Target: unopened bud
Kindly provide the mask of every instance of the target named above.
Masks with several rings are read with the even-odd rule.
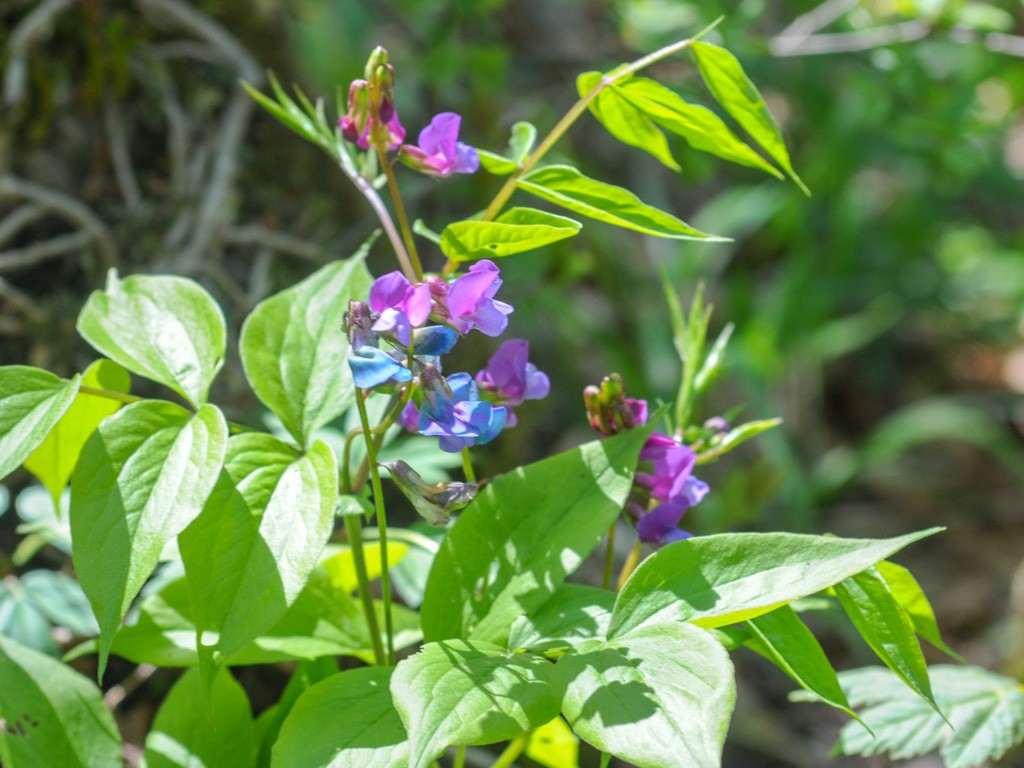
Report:
[[[405,462],[399,460],[394,462],[387,462],[380,464],[387,469],[398,487],[410,501],[421,516],[430,524],[437,527],[444,527],[449,521],[451,512],[465,507],[476,495],[478,488],[477,483],[467,482],[428,483]]]

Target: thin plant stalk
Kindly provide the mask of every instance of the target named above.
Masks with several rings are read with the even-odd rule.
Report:
[[[366,563],[362,534],[361,522],[358,515],[345,515],[344,520],[352,553],[362,606],[364,611],[373,648],[376,666],[384,666],[389,662],[381,639],[381,635],[374,605]]]
[[[604,589],[610,589],[612,581],[614,568],[614,549],[617,518],[611,525],[608,532],[607,541],[607,546],[605,555],[603,580],[602,585]]]
[[[529,737],[529,733],[524,733],[512,740],[506,748],[492,765],[492,768],[509,768],[525,749],[528,743]]]
[[[643,544],[638,538],[631,550],[624,564],[616,585],[616,591],[620,591],[635,569],[639,562]]]
[[[418,254],[412,232],[391,163],[388,159],[385,150],[377,143],[376,148],[380,164],[386,178],[398,221],[399,226],[417,282],[423,280],[423,269]]]
[[[473,468],[470,453],[468,447],[464,447],[461,452],[463,470],[465,478],[467,482],[476,482],[475,472]]]
[[[467,748],[465,745],[458,745],[453,762],[453,768],[464,768],[465,765]]]
[[[367,450],[367,461],[370,473],[380,536],[382,596],[384,605],[385,631],[387,642],[387,663],[390,665],[395,663],[390,580],[388,557],[387,528],[387,521],[377,456],[377,442],[371,431],[365,405],[364,395],[357,390],[356,403],[364,433]]]

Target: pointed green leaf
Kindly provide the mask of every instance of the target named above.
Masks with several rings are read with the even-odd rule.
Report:
[[[258,768],[270,768],[272,748],[278,740],[283,722],[290,714],[298,698],[314,685],[340,672],[338,662],[334,656],[326,656],[318,659],[302,661],[298,663],[278,701],[262,712],[256,721],[257,738],[259,742],[259,753],[257,761]]]
[[[782,424],[782,418],[774,418],[744,423],[731,429],[719,438],[708,448],[697,454],[696,460],[698,465],[704,464],[715,460],[744,442]]]
[[[904,684],[894,673],[879,667],[864,668],[840,673],[840,680],[853,706],[862,707],[861,716],[874,735],[857,723],[850,723],[842,729],[838,749],[846,754],[872,755],[888,752],[894,759],[906,759],[941,749],[947,768],[971,768],[999,760],[1012,746],[1024,742],[1024,693],[1017,681],[977,667],[937,665],[929,668],[937,704],[949,720],[949,724],[925,701]]]
[[[874,566],[885,580],[893,596],[909,617],[917,634],[931,644],[959,661],[964,660],[943,641],[933,609],[920,586],[908,569],[888,561],[883,561]]]
[[[317,683],[300,696],[282,726],[280,735],[273,748],[271,768],[368,768],[377,766],[391,768],[407,768],[409,761],[409,747],[405,730],[394,704],[389,686],[393,671],[391,667],[368,667],[346,671]]]
[[[0,479],[4,478],[24,462],[45,439],[75,399],[79,384],[78,376],[67,382],[47,371],[26,366],[0,366]]]
[[[535,249],[576,235],[581,228],[580,224],[572,219],[529,208],[511,208],[492,222],[466,220],[449,225],[441,232],[441,249],[450,260],[461,261],[503,257]]]
[[[106,417],[116,412],[123,405],[118,401],[87,393],[79,392],[70,406],[45,439],[25,461],[25,468],[32,472],[50,492],[55,505],[59,506],[61,493],[68,483],[85,441]],[[120,393],[127,393],[130,388],[130,377],[124,368],[110,360],[99,360],[90,365],[82,375],[80,385]]]
[[[427,586],[422,612],[424,635],[429,640],[468,636],[500,644],[506,643],[510,626],[517,617],[542,606],[562,582],[593,551],[621,511],[630,491],[638,454],[650,430],[637,428],[621,436],[592,442],[499,477],[484,487],[444,538],[433,565]]]
[[[510,159],[501,155],[477,148],[477,154],[480,160],[480,163],[484,170],[493,175],[503,176],[510,175],[516,172],[519,168],[518,164]]]
[[[671,154],[666,137],[650,118],[613,88],[604,88],[588,105],[589,110],[604,127],[619,141],[647,152],[671,169],[677,171],[682,170]],[[580,75],[577,80],[577,88],[581,97],[587,96],[602,79],[601,73],[589,72]]]
[[[488,643],[453,640],[426,644],[421,651],[399,663],[391,679],[391,693],[409,736],[411,768],[426,768],[451,745],[480,745],[506,740],[547,723],[558,713],[558,700],[551,685],[554,666],[542,657],[528,653],[507,653],[501,648]]]
[[[911,543],[943,529],[934,528],[885,540],[853,539],[785,533],[757,533],[723,534],[693,538],[666,546],[642,563],[623,587],[615,604],[609,635],[613,637],[645,624],[672,621],[693,621],[709,628],[747,620],[781,605],[822,590],[877,563]]]
[[[762,170],[780,179],[784,178],[782,174],[748,146],[737,138],[714,112],[702,106],[688,103],[670,89],[651,79],[640,77],[634,77],[614,86],[615,90],[662,128],[680,136],[694,149],[712,154],[728,161]]]
[[[834,591],[842,607],[860,634],[880,659],[917,693],[935,706],[926,663],[909,617],[896,600],[883,577],[873,567],[835,584]]]
[[[155,568],[165,545],[196,518],[214,485],[223,462],[227,441],[227,425],[218,408],[206,404],[195,415],[174,404],[158,401],[142,401],[126,407],[103,422],[85,443],[71,481],[70,521],[76,574],[92,605],[100,627],[100,676],[115,632],[130,605]]]
[[[256,756],[255,731],[249,700],[244,690],[225,669],[214,678],[211,707],[205,708],[200,677],[197,670],[190,670],[180,677],[161,704],[145,743],[145,765],[149,768],[191,768],[195,766],[216,766],[220,768],[254,768]]]
[[[172,276],[136,275],[121,280],[115,270],[110,270],[105,291],[93,291],[78,317],[77,328],[82,337],[100,352],[132,372],[167,386],[195,405],[205,403],[211,382],[223,363],[226,337],[225,320],[217,303],[201,286],[189,279]]]
[[[0,763],[11,768],[57,767],[66,768],[90,768],[122,765],[121,742],[114,719],[104,703],[101,692],[91,681],[59,661],[0,636],[0,720],[4,724],[0,731]]]
[[[298,597],[316,565],[334,524],[333,512],[337,497],[337,473],[334,453],[319,440],[305,455],[269,435],[245,432],[230,439],[224,467],[203,511],[179,537],[179,546],[186,571],[196,627],[204,649],[228,657],[275,624]],[[219,636],[202,640],[204,633],[211,630]]]
[[[300,445],[306,445],[313,431],[340,415],[351,405],[354,387],[347,360],[348,342],[342,329],[342,318],[350,300],[366,300],[372,280],[364,264],[366,246],[350,259],[329,264],[301,282],[261,302],[246,319],[241,330],[240,351],[247,378],[260,401],[276,414]]]
[[[722,241],[727,239],[700,232],[674,216],[644,203],[630,191],[586,177],[573,167],[556,165],[544,167],[527,174],[515,183],[518,187],[536,196],[579,214],[614,225],[666,238]]]
[[[696,57],[701,76],[718,102],[783,169],[805,194],[811,194],[793,169],[789,155],[777,123],[769,111],[755,85],[750,81],[736,57],[728,51],[712,44],[698,41],[690,46]]]
[[[745,644],[774,663],[803,688],[813,694],[820,700],[856,718],[841,688],[835,671],[815,637],[793,610],[787,605],[743,623],[752,634]]]
[[[625,634],[606,645],[596,642],[591,650],[581,650],[561,657],[556,664],[556,681],[564,692],[562,710],[574,731],[586,742],[639,768],[713,768],[720,765],[723,744],[735,700],[735,683],[732,665],[726,652],[709,632],[688,624],[652,624]]]

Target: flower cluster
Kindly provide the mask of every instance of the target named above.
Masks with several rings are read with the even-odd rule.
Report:
[[[371,56],[366,67],[365,78],[354,80],[350,85],[346,113],[338,122],[343,138],[365,150],[377,144],[387,151],[398,150],[398,158],[409,167],[431,176],[446,177],[454,173],[474,173],[480,166],[479,156],[474,148],[458,140],[462,117],[452,112],[439,113],[418,135],[418,145],[403,144],[407,133],[398,118],[393,99],[394,69],[387,61],[387,52],[378,47]]]
[[[370,288],[368,302],[352,301],[345,320],[350,344],[348,359],[356,387],[365,390],[383,386],[408,387],[403,392],[407,400],[399,421],[408,430],[439,438],[439,446],[448,453],[489,442],[506,427],[515,426],[515,417],[510,408],[526,400],[546,397],[550,387],[548,378],[528,361],[528,342],[516,339],[506,341],[491,358],[487,366],[473,377],[466,372],[442,376],[440,358],[453,348],[459,336],[475,329],[491,337],[504,332],[513,306],[494,298],[502,283],[497,265],[482,259],[450,284],[436,275],[414,284],[398,271],[379,277]]]
[[[643,470],[635,473],[634,490],[625,508],[635,523],[639,540],[658,546],[688,538],[691,534],[677,527],[689,508],[699,503],[709,491],[709,486],[691,474],[697,461],[693,449],[668,435],[653,432],[644,444],[639,457]],[[584,391],[584,399],[590,424],[604,438],[647,423],[648,410],[646,401],[626,397],[621,378],[614,374],[603,380],[600,386],[588,386]]]

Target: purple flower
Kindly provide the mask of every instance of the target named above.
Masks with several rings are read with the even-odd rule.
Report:
[[[405,346],[410,345],[412,328],[419,327],[425,323],[431,312],[431,295],[430,288],[425,282],[414,285],[397,270],[376,279],[370,290],[369,305],[372,310],[381,314],[371,328],[378,333],[391,333]]]
[[[540,399],[549,395],[550,383],[547,375],[539,371],[536,366],[528,362],[529,342],[521,339],[511,339],[502,344],[490,359],[486,367],[476,374],[475,380],[481,389],[492,394],[502,405],[509,406],[517,405],[528,399]],[[515,412],[508,410],[506,427],[514,427],[516,422]]]
[[[648,490],[652,499],[663,502],[650,511],[639,514],[637,522],[638,537],[645,542],[660,545],[687,538],[691,535],[676,528],[687,510],[700,502],[709,491],[708,485],[691,474],[697,459],[690,448],[663,434],[653,433],[648,439],[640,454],[640,461],[651,461],[652,470],[650,474],[637,472],[634,479],[637,485]]]
[[[421,374],[421,381],[424,401],[420,413],[418,428],[419,433],[428,436],[439,436],[439,447],[446,452],[457,452],[466,447],[485,444],[497,436],[505,425],[507,413],[505,408],[480,400],[476,384],[467,373],[454,374],[445,380],[433,366],[426,366]]]
[[[465,275],[457,279],[450,285],[444,298],[444,304],[451,324],[463,335],[475,327],[486,335],[494,337],[500,335],[508,325],[507,315],[514,311],[512,306],[493,298],[502,283],[497,265],[488,260],[482,260],[473,264]],[[435,281],[433,288],[442,290]]]
[[[405,145],[401,147],[399,157],[405,164],[421,172],[438,177],[446,177],[454,173],[472,173],[479,168],[479,158],[475,149],[457,140],[462,117],[456,114],[448,112],[439,114],[433,118],[430,124],[419,133],[418,145]]]

